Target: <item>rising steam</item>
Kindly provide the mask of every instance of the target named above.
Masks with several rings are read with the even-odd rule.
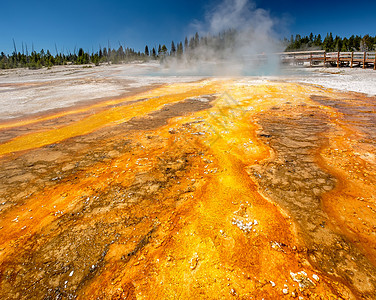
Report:
[[[283,51],[283,47],[276,37],[275,30],[276,20],[271,17],[269,12],[261,8],[257,8],[254,2],[247,0],[224,0],[220,4],[208,10],[203,21],[195,21],[191,26],[194,32],[198,32],[200,37],[199,42],[191,50],[190,47],[180,59],[172,58],[166,59],[165,64],[168,68],[176,73],[186,73],[205,75],[221,75],[225,76],[242,75],[265,75],[276,74],[279,69],[279,62],[278,57],[271,54]]]

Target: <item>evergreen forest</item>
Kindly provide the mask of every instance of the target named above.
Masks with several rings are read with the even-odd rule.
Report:
[[[147,44],[143,52],[119,44],[119,48],[104,47],[100,47],[95,53],[94,49],[90,52],[82,48],[72,51],[59,51],[55,45],[54,55],[50,50],[42,49],[38,52],[33,49],[29,52],[28,45],[22,43],[21,50],[17,49],[15,41],[13,40],[14,52],[11,54],[0,53],[0,69],[24,68],[37,69],[59,65],[91,65],[128,63],[137,61],[142,62],[154,60],[158,61],[162,61],[170,57],[176,57],[177,59],[188,58],[188,59],[198,55],[196,49],[200,47],[209,47],[217,50],[220,54],[222,49],[232,49],[236,47],[236,38],[237,32],[234,30],[229,30],[214,36],[208,35],[201,38],[198,33],[189,38],[187,36],[183,42],[176,42],[172,41],[168,48],[166,45],[161,45],[150,47]],[[324,50],[328,52],[339,51],[376,51],[376,36],[365,35],[364,37],[358,35],[344,38],[337,36],[333,37],[332,33],[328,33],[323,39],[320,34],[314,36],[312,32],[309,36],[302,36],[298,34],[289,39],[285,38],[282,42],[286,51],[299,51]],[[200,55],[205,52],[201,50]]]

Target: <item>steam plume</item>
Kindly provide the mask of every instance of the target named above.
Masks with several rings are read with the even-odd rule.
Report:
[[[220,4],[215,7],[210,8],[206,13],[204,21],[196,21],[190,26],[202,36],[197,45],[191,49],[186,49],[184,57],[180,60],[168,59],[165,64],[178,73],[193,73],[205,75],[222,75],[226,76],[239,75],[264,75],[275,74],[279,68],[279,62],[277,57],[271,53],[282,52],[282,44],[277,40],[275,30],[276,20],[271,17],[269,12],[261,8],[257,8],[254,2],[247,0],[223,0]]]

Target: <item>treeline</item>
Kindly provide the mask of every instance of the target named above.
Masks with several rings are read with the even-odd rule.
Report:
[[[210,59],[215,52],[217,58],[224,58],[231,49],[236,49],[236,37],[238,33],[234,30],[228,30],[216,35],[209,35],[201,37],[197,33],[189,38],[185,36],[184,42],[175,43],[174,41],[171,42],[170,51],[164,44],[163,46],[159,45],[158,48],[152,47],[151,51],[147,45],[145,48],[145,55],[147,58],[150,54],[151,59],[167,60],[170,58],[184,59],[189,60],[199,59],[201,60]]]
[[[203,58],[205,55],[210,56],[210,52],[204,51],[198,51],[198,49],[216,49],[219,54],[221,50],[236,46],[234,45],[236,30],[229,30],[214,36],[210,36],[200,37],[198,33],[188,39],[187,36],[183,42],[175,43],[173,40],[169,49],[166,45],[160,45],[153,47],[145,46],[144,52],[137,52],[133,49],[124,47],[120,44],[118,49],[110,48],[101,48],[100,46],[98,51],[89,53],[81,48],[76,52],[64,54],[56,50],[56,54],[53,56],[49,50],[45,51],[43,49],[39,52],[33,51],[29,54],[26,46],[26,52],[22,46],[22,52],[18,52],[14,44],[14,50],[11,55],[7,55],[1,52],[0,57],[0,69],[23,68],[38,69],[44,67],[50,67],[58,65],[66,65],[70,64],[77,65],[93,64],[98,65],[104,63],[109,63],[113,64],[126,63],[137,61],[141,61],[158,60],[162,61],[170,58],[185,59]]]
[[[323,40],[320,34],[314,36],[312,32],[309,36],[302,36],[298,34],[295,37],[291,36],[290,40],[285,39],[286,51],[309,50],[324,50],[328,52],[339,51],[345,52],[358,51],[376,51],[376,36],[373,37],[367,34],[362,37],[358,35],[354,36],[353,34],[350,38],[344,38],[337,36],[333,37],[333,33],[328,33]]]
[[[112,64],[127,63],[137,61],[141,61],[158,60],[163,61],[170,58],[193,60],[197,58],[202,60],[209,59],[215,54],[216,58],[226,58],[229,54],[236,49],[239,38],[237,30],[228,30],[216,35],[208,35],[201,38],[198,33],[189,38],[187,36],[184,41],[176,43],[172,41],[169,49],[166,45],[160,45],[152,47],[145,46],[144,52],[136,51],[134,49],[120,45],[117,49],[109,47],[105,48],[99,47],[99,51],[90,53],[82,48],[77,51],[62,53],[56,50],[53,56],[49,50],[45,51],[43,49],[39,52],[33,51],[29,54],[26,45],[26,52],[22,43],[22,51],[18,52],[14,42],[14,50],[11,55],[7,55],[1,52],[0,57],[0,69],[23,68],[38,69],[44,67],[51,67],[57,65],[62,65],[73,64],[78,65],[93,64],[97,65],[105,63]],[[291,36],[290,40],[284,38],[285,51],[310,50],[343,51],[372,51],[376,50],[376,36],[367,35],[363,36],[353,35],[349,38],[333,37],[332,33],[328,33],[323,40],[320,34],[314,36],[312,33],[308,36]],[[241,38],[247,38],[242,35]]]
[[[139,60],[146,60],[145,55],[130,48],[124,48],[120,45],[118,49],[105,48],[101,48],[96,52],[89,53],[81,48],[76,52],[64,54],[60,52],[54,55],[53,56],[49,50],[45,51],[43,49],[39,52],[33,51],[30,54],[26,51],[18,52],[15,50],[11,55],[7,55],[1,52],[0,57],[0,69],[23,68],[38,69],[44,67],[51,67],[57,65],[77,64],[75,65],[92,64],[98,65],[101,63],[124,63]]]

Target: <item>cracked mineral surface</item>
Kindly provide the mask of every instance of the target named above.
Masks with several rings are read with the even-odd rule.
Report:
[[[38,113],[5,120],[0,123],[0,299],[232,299],[376,299],[376,139],[375,98],[361,94],[335,91],[305,83],[259,80],[250,78],[220,79],[213,78],[192,81],[153,85],[114,97]]]

